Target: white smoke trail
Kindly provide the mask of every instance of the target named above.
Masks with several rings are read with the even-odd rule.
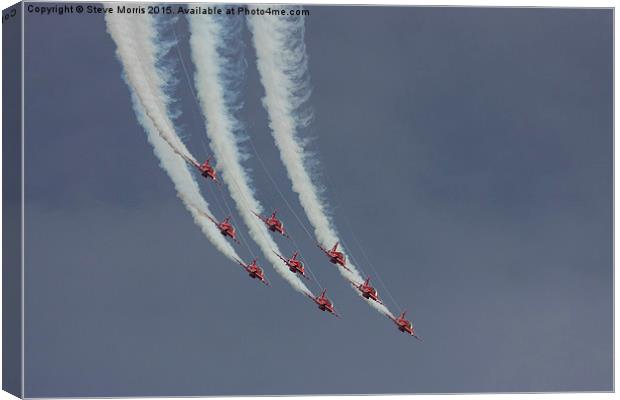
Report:
[[[233,71],[240,70],[235,65],[234,57],[230,57],[230,49],[226,41],[229,36],[235,36],[239,27],[228,17],[225,21],[218,17],[188,16],[191,34],[190,43],[193,61],[196,68],[195,82],[198,96],[206,121],[207,134],[213,151],[217,160],[217,165],[240,214],[248,228],[252,238],[258,245],[266,258],[280,275],[297,290],[306,294],[312,294],[298,276],[291,273],[273,251],[282,254],[263,223],[251,212],[262,213],[263,207],[256,198],[254,191],[250,185],[250,180],[242,165],[243,158],[235,133],[241,125],[233,112],[238,106],[233,79],[239,79]]]
[[[295,193],[297,193],[301,204],[313,228],[316,240],[325,246],[330,246],[339,241],[338,236],[319,193],[308,172],[306,152],[297,135],[298,128],[307,125],[310,119],[308,115],[303,115],[298,109],[309,99],[310,91],[308,75],[307,57],[304,40],[304,18],[285,17],[281,18],[265,16],[247,16],[257,56],[257,66],[265,93],[263,104],[269,115],[271,131]],[[347,265],[352,272],[337,268],[345,278],[359,283],[364,280],[350,260]],[[368,303],[380,312],[392,315],[385,306],[369,300]]]
[[[132,94],[134,109],[147,134],[148,139],[154,148],[154,152],[159,159],[161,165],[173,182],[178,195],[204,234],[217,249],[230,259],[240,258],[232,246],[220,233],[214,224],[196,210],[195,206],[209,213],[208,205],[200,193],[199,189],[186,163],[178,155],[183,155],[190,160],[194,160],[185,146],[177,136],[167,111],[170,100],[163,90],[165,83],[157,66],[158,54],[156,46],[157,36],[153,19],[149,16],[117,14],[106,14],[107,29],[117,46],[117,55],[124,69],[124,76]]]

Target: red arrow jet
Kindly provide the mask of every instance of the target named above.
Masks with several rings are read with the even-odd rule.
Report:
[[[219,183],[215,169],[210,164],[210,158],[207,158],[203,164],[199,164],[195,162],[193,162],[194,166],[198,169],[201,175],[206,178],[211,179],[214,181]]]
[[[298,252],[294,252],[291,258],[286,259],[275,251],[274,252],[287,266],[292,273],[297,273],[305,278],[309,281],[309,277],[305,273],[305,269],[302,262],[299,260],[297,260]]]
[[[254,259],[251,264],[246,264],[239,260],[235,259],[246,271],[251,278],[260,280],[263,283],[268,286],[270,286],[269,282],[265,278],[263,269],[259,267],[256,263],[258,259]]]
[[[320,310],[328,312],[341,319],[341,317],[335,310],[332,302],[327,298],[325,294],[327,289],[324,289],[320,296],[314,297],[309,294],[306,294],[309,298],[315,302]]]
[[[329,250],[328,250],[319,244],[316,245],[329,257],[329,261],[334,264],[341,266],[348,271],[351,272],[349,268],[346,265],[346,261],[345,257],[343,253],[338,251],[337,250],[339,244],[337,241],[334,246]]]
[[[417,336],[413,327],[412,322],[406,319],[405,318],[406,311],[403,311],[396,319],[388,314],[385,315],[393,321],[396,325],[399,331],[406,333],[412,336],[419,340],[423,340],[418,336]]]
[[[189,205],[195,209],[198,213],[207,218],[216,225],[222,235],[230,237],[236,243],[241,244],[237,238],[235,229],[229,221],[232,216],[229,216],[223,220],[224,221],[219,222],[214,218],[207,213],[203,211],[198,207],[192,204]]]
[[[226,237],[230,237],[233,241],[239,244],[240,243],[236,236],[236,230],[229,221],[231,217],[230,216],[226,217],[223,221],[219,222],[213,218],[209,215],[203,212],[200,213],[202,214],[214,223],[220,231],[221,234]]]
[[[383,304],[381,300],[379,299],[377,290],[369,284],[370,278],[371,277],[367,277],[365,281],[360,284],[350,281],[352,285],[354,285],[361,293],[364,298],[372,300],[377,302]]]
[[[273,232],[277,232],[283,236],[289,237],[285,232],[283,224],[276,216],[277,210],[274,210],[270,217],[265,218],[258,214],[254,212],[253,213],[266,224],[269,230]]]

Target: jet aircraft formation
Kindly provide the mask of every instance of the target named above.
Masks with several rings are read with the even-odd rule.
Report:
[[[247,247],[242,233],[234,228],[231,208],[226,204],[229,215],[222,220],[212,215],[205,200],[181,161],[167,156],[174,153],[210,184],[214,183],[223,190],[215,167],[209,158],[200,164],[191,154],[177,134],[168,109],[169,98],[163,89],[170,83],[158,67],[164,52],[158,50],[158,37],[156,24],[152,18],[129,19],[125,16],[108,14],[106,20],[108,30],[117,46],[117,55],[123,66],[125,79],[134,97],[134,108],[148,136],[162,167],[169,175],[179,196],[207,237],[220,251],[240,265],[249,277],[269,286],[264,271],[255,258],[249,265],[242,260],[227,239]],[[326,289],[317,297],[296,277],[317,281],[299,253],[299,248],[274,209],[270,216],[259,215],[261,207],[244,175],[240,151],[236,146],[234,130],[229,127],[221,127],[222,133],[209,127],[206,131],[225,182],[240,214],[250,229],[251,235],[265,257],[275,263],[275,267],[296,290],[307,295],[320,310],[339,317],[331,300],[327,298]],[[314,237],[296,215],[297,220],[328,260],[343,275],[368,303],[395,323],[398,330],[418,338],[404,312],[395,318],[384,304],[375,288],[371,286],[369,276],[364,280],[355,267],[356,261],[351,253],[351,261],[347,260],[343,242],[340,250],[336,232],[332,229],[329,216],[325,214],[318,193],[304,167],[303,146],[295,146],[295,124],[275,124],[293,126],[271,131],[281,154],[291,149],[298,156],[281,158],[292,184],[292,188],[299,196],[300,203],[315,231]],[[267,97],[274,95],[275,100],[263,102],[271,121],[287,118],[296,119],[289,111],[273,104],[306,98],[304,93],[294,93],[298,77],[308,75],[295,70],[299,63],[293,61],[306,59],[304,53],[288,45],[291,41],[285,31],[295,35],[300,29],[295,21],[279,22],[273,21],[259,28],[266,21],[252,19],[249,25],[256,40],[258,31],[265,30],[275,33],[255,42],[255,46],[267,51],[270,55],[260,56],[257,48],[257,63],[261,77],[264,71],[273,67],[282,79],[277,85],[263,83]],[[214,103],[214,107],[204,107],[205,121],[231,117],[226,96],[227,86],[218,75],[214,80],[210,71],[224,71],[230,60],[218,50],[204,59],[209,68],[196,68],[195,84],[199,85],[198,96],[192,91],[196,103]],[[190,44],[192,51],[203,46],[211,46],[211,42],[202,40],[206,37],[216,41],[227,33],[211,27],[220,26],[218,21],[201,19],[189,19],[190,32],[193,39]],[[270,233],[292,240],[297,250],[289,257],[280,253]],[[203,81],[212,81],[218,95],[205,98]],[[263,226],[254,223],[250,210],[268,228],[258,233],[254,228]],[[264,59],[283,59],[288,62],[269,64]],[[211,222],[223,237],[214,236],[215,230],[211,229]],[[287,142],[293,139],[293,145],[282,146],[280,142]],[[248,198],[254,207],[243,207]],[[184,71],[191,88],[189,75],[183,64]],[[196,207],[195,201],[205,205]],[[161,147],[170,146],[171,152]],[[286,267],[276,264],[281,260]],[[203,29],[209,31],[207,35],[202,34]],[[280,260],[271,255],[272,250]],[[184,64],[179,50],[180,62]]]
[[[198,212],[213,222],[223,236],[230,238],[233,242],[240,244],[236,230],[230,221],[231,216],[219,220],[197,208]],[[273,210],[270,216],[263,216],[253,211],[254,215],[266,225],[268,231],[286,238],[291,238],[285,231],[284,224],[277,216],[277,210]],[[329,261],[338,268],[342,268],[350,272],[345,255],[337,249],[340,243],[336,242],[330,249],[320,243],[316,246],[325,254]],[[199,174],[209,181],[220,184],[215,168],[211,164],[211,159],[207,158],[202,164],[183,157],[186,162],[196,169]],[[304,263],[298,259],[299,252],[295,252],[288,258],[274,251],[286,266],[290,272],[309,280]],[[370,277],[367,277],[364,282],[349,281],[352,286],[358,290],[365,299],[384,305],[376,289],[370,285]],[[237,263],[247,272],[249,277],[258,280],[269,287],[269,283],[266,279],[264,271],[257,263],[256,257],[250,264],[246,264],[242,260],[236,259]],[[421,341],[421,339],[416,333],[411,322],[405,318],[406,312],[402,312],[397,318],[385,313],[386,317],[393,321],[399,331],[406,333]],[[327,298],[326,293],[327,289],[323,289],[322,294],[316,297],[306,294],[321,310],[340,318],[331,300]]]

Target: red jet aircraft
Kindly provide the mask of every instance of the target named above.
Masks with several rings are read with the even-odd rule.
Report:
[[[195,209],[198,213],[207,218],[216,225],[222,235],[226,237],[227,236],[237,243],[240,244],[239,240],[237,238],[235,229],[229,221],[231,217],[229,216],[223,220],[224,221],[219,222],[212,217],[207,213],[203,211],[198,207],[194,205],[190,204],[191,207]]]
[[[269,230],[273,232],[277,232],[282,235],[288,238],[289,237],[285,232],[283,224],[276,216],[277,210],[274,210],[270,217],[266,218],[254,212],[253,213],[266,224]]]
[[[393,321],[396,325],[399,331],[406,333],[414,337],[419,340],[423,340],[416,335],[413,327],[412,322],[406,319],[405,318],[406,311],[403,311],[396,319],[388,314],[385,315]]]
[[[258,259],[254,259],[251,264],[246,264],[239,260],[235,259],[246,271],[251,278],[259,280],[266,285],[269,286],[269,282],[265,280],[264,272],[256,263]]]
[[[200,173],[203,177],[211,179],[214,181],[219,183],[217,179],[217,175],[215,170],[210,164],[210,158],[207,158],[203,164],[199,164],[194,162],[194,166],[198,169]]]
[[[329,261],[334,264],[341,266],[348,271],[351,272],[349,268],[346,265],[346,261],[345,257],[343,253],[338,251],[337,250],[339,244],[337,241],[334,246],[329,250],[328,250],[319,244],[316,245],[329,257]]]
[[[200,212],[215,224],[220,231],[221,235],[229,237],[236,243],[241,244],[237,238],[235,229],[229,221],[231,217],[229,216],[220,222],[217,221],[213,218],[204,212]]]
[[[306,294],[309,298],[315,302],[320,310],[328,312],[341,319],[341,316],[336,312],[332,303],[326,296],[326,289],[324,289],[320,296],[314,297],[309,294]]]
[[[286,264],[290,271],[294,273],[298,273],[309,281],[308,277],[305,273],[305,269],[302,262],[299,260],[297,260],[298,252],[294,252],[291,258],[286,259],[275,251],[273,252]]]
[[[360,284],[350,281],[361,293],[364,298],[372,300],[377,302],[383,304],[381,300],[378,297],[378,293],[376,289],[369,284],[370,278],[371,277],[367,277],[365,281]]]

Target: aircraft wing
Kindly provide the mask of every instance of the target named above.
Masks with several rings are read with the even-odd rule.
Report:
[[[368,299],[366,300],[373,301],[374,301],[382,305],[386,305],[377,297],[371,297]]]
[[[199,211],[203,216],[207,218],[217,226],[219,227],[219,224],[217,220],[206,213]]]
[[[396,323],[396,318],[395,318],[390,315],[386,313],[384,315],[387,317],[395,323]]]
[[[276,252],[272,250],[274,253],[275,254],[283,261],[288,265],[288,260],[286,259]]]
[[[199,214],[207,218],[217,226],[219,225],[218,221],[216,220],[207,213],[203,211],[198,207],[193,205],[191,205]]]
[[[253,214],[257,216],[260,220],[266,223],[267,219],[256,213],[257,212],[252,211]]]
[[[317,243],[317,247],[323,252],[328,255],[329,255],[327,250],[319,243]]]
[[[355,288],[359,290],[359,287],[360,285],[351,280],[350,280],[346,278],[345,279],[350,282],[350,284],[354,286]]]
[[[200,165],[195,161],[189,157],[175,150],[175,152],[181,156],[184,160],[185,161],[192,166],[193,166],[199,169]]]
[[[352,272],[348,267],[347,267],[343,265],[338,264],[340,265],[340,266],[349,272],[353,273]]]
[[[234,258],[236,262],[240,265],[247,271],[247,264],[244,263],[240,260],[236,258]]]
[[[342,316],[334,309],[332,313],[334,316],[340,319],[342,319]]]

